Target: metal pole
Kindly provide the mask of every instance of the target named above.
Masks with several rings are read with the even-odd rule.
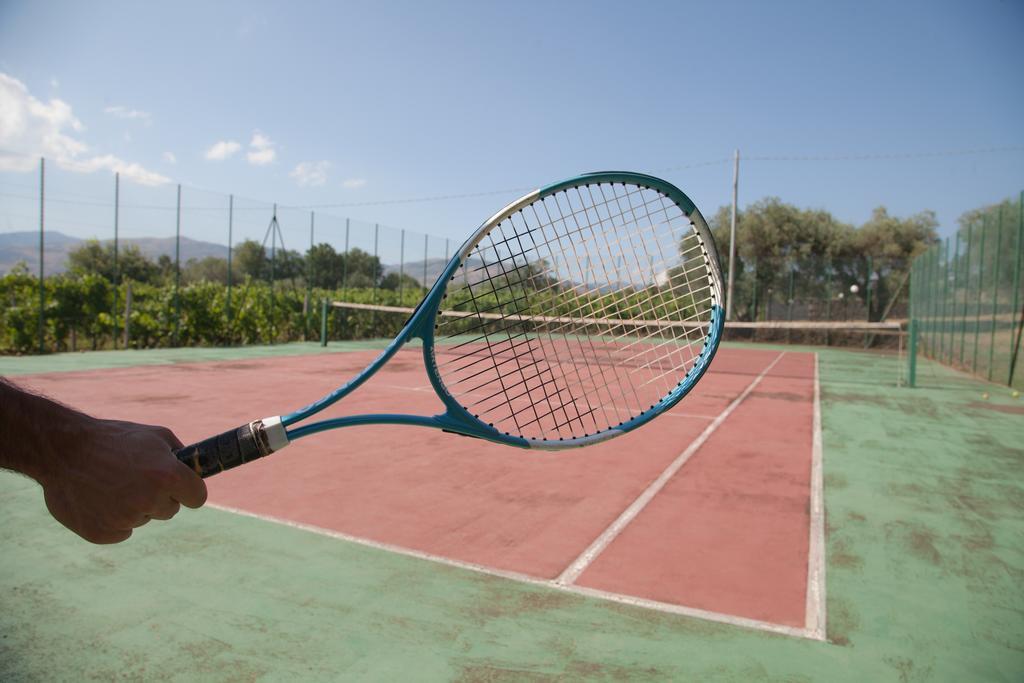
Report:
[[[229,214],[228,237],[227,270],[227,284],[226,313],[228,322],[232,320],[231,305],[231,298],[233,278],[232,273],[233,234],[233,195],[229,195]]]
[[[942,284],[942,298],[939,328],[939,353],[936,359],[940,360],[946,356],[946,323],[948,306],[949,288],[949,263],[950,247],[948,236],[945,241],[945,245],[943,265]]]
[[[736,148],[734,158],[734,173],[731,218],[730,237],[729,260],[728,288],[726,300],[726,320],[733,320],[733,306],[734,284],[736,241],[737,209],[739,162],[739,150]]]
[[[124,332],[124,347],[129,349],[131,338],[130,327],[131,323],[132,301],[132,294],[131,281],[129,280],[126,284],[125,319]]]
[[[173,339],[172,346],[177,346],[179,342],[180,326],[180,297],[179,293],[180,285],[180,235],[181,213],[181,185],[177,184],[176,222],[175,263],[175,283],[174,290],[175,312]]]
[[[379,234],[379,224],[375,224],[374,229],[374,261],[373,284],[373,303],[375,306],[378,302],[378,283],[379,279],[376,270],[379,264],[378,254]],[[377,336],[377,311],[373,310],[371,330],[373,335]]]
[[[120,276],[118,260],[119,244],[119,173],[115,173],[115,192],[114,215],[114,238],[113,261],[114,274],[113,291],[113,347],[117,349],[119,332],[118,325],[118,309]]]
[[[916,386],[917,345],[918,343],[918,321],[915,317],[911,317],[909,327],[909,347],[908,351],[909,355],[908,372],[908,386],[912,388]]]
[[[308,341],[309,331],[309,320],[312,297],[312,270],[311,259],[312,251],[314,247],[315,235],[315,212],[311,211],[310,216],[310,248],[306,260],[306,285],[306,295],[304,305],[304,341]]]
[[[948,363],[952,365],[954,354],[954,350],[957,304],[957,291],[959,284],[959,278],[960,262],[959,258],[960,248],[960,236],[958,231],[955,237],[956,242],[954,251],[953,268],[952,297],[949,329],[950,335]]]
[[[962,310],[961,327],[961,335],[959,361],[960,367],[964,366],[964,357],[966,342],[966,334],[967,312],[968,304],[970,297],[971,269],[971,258],[973,238],[973,222],[968,225],[968,235],[967,246],[964,265],[965,273],[964,298]]]
[[[322,299],[321,316],[321,346],[326,347],[327,345],[327,327],[328,305],[328,300],[326,297]]]
[[[995,342],[996,338],[997,312],[998,306],[1000,258],[1001,252],[1003,227],[1002,210],[1000,210],[997,226],[995,256],[995,270],[993,278],[992,309],[990,340],[990,349],[988,361],[988,367],[987,380],[992,381]]]
[[[787,305],[787,320],[792,323],[793,315],[794,291],[795,268],[791,264],[789,275],[789,283]],[[792,329],[787,327],[787,343],[791,343]]]
[[[45,158],[40,158],[40,199],[39,258],[39,300],[38,323],[38,353],[43,353],[45,349],[45,338],[44,315],[45,310],[44,257],[45,195]]]
[[[833,291],[833,270],[831,261],[830,259],[828,266],[828,274],[826,294],[826,321],[831,323],[831,311]],[[830,331],[827,327],[825,331],[826,341],[826,346],[830,346]]]
[[[1019,215],[1016,250],[1016,264],[1014,278],[1014,292],[1013,307],[1011,311],[1011,343],[1013,343],[1014,325],[1019,308],[1019,298],[1021,279],[1022,255],[1024,255],[1024,190],[1019,195]],[[1011,360],[1007,382],[1008,386],[1012,385],[1020,334],[1018,333],[1017,343],[1011,347]]]
[[[871,302],[872,286],[871,288],[873,269],[873,259],[870,253],[867,257],[867,272],[865,298],[866,298],[866,310],[867,308],[866,318],[867,322],[871,322]]]
[[[275,289],[276,265],[276,244],[278,233],[278,225],[276,213],[276,201],[273,205],[273,212],[271,224],[271,238],[272,242],[271,251],[271,261],[269,289],[270,302],[269,313],[269,328],[270,338],[269,342],[273,344],[276,336],[275,323],[275,310],[276,306]]]
[[[345,257],[342,262],[342,284],[343,292],[347,287],[347,268],[349,253],[350,219],[346,218],[344,250]]]
[[[972,362],[972,372],[976,373],[977,369],[978,347],[980,335],[980,324],[982,305],[982,298],[984,283],[984,264],[986,233],[989,221],[986,216],[982,226],[979,250],[978,279],[976,312],[973,359]]]
[[[404,255],[405,233],[405,229],[401,229],[400,246],[400,266],[399,289],[399,306],[404,305]]]

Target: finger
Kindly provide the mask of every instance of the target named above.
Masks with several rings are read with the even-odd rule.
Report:
[[[180,509],[180,503],[176,500],[168,498],[155,506],[148,514],[150,518],[160,520],[170,520]]]
[[[170,493],[172,498],[184,505],[191,508],[201,507],[207,500],[207,488],[205,482],[188,466],[178,460],[174,469],[176,475],[171,487]]]
[[[156,427],[157,432],[162,439],[170,446],[172,450],[178,450],[184,447],[183,443],[168,427]]]
[[[132,528],[138,528],[147,524],[151,521],[151,517],[148,515],[140,515],[132,524]]]
[[[83,531],[72,529],[84,539],[92,543],[104,545],[118,543],[128,539],[132,534],[132,530],[111,529]]]

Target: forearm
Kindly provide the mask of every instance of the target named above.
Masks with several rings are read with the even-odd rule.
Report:
[[[93,418],[48,399],[18,388],[4,378],[0,378],[0,468],[18,471],[42,483],[52,478],[55,473],[71,464],[68,459],[74,458],[83,436],[95,422]]]

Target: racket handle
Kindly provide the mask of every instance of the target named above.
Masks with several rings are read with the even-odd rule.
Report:
[[[279,416],[251,422],[218,435],[185,447],[175,452],[176,457],[195,471],[203,479],[223,471],[266,456],[282,448],[289,443]]]

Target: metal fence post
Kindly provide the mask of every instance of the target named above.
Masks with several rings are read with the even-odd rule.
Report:
[[[44,323],[45,307],[44,237],[45,215],[45,158],[40,158],[40,207],[39,214],[40,218],[39,229],[39,299],[38,322],[38,350],[40,354],[45,352],[45,327]]]
[[[957,306],[957,291],[959,286],[960,254],[960,235],[958,231],[955,236],[955,245],[953,263],[952,297],[949,328],[950,334],[948,363],[951,365],[954,357],[955,333]]]
[[[918,320],[912,315],[909,325],[908,372],[908,386],[912,388],[916,387],[917,345],[918,347]]]
[[[230,323],[232,319],[231,302],[232,287],[233,283],[232,266],[233,240],[233,194],[229,196],[228,246],[227,259],[227,280],[226,311],[227,321]]]
[[[975,325],[974,347],[972,363],[972,372],[977,373],[977,368],[978,350],[980,335],[980,325],[984,284],[984,264],[986,233],[988,231],[989,223],[987,214],[983,221],[980,238],[978,265],[977,300],[976,306]]]
[[[176,220],[175,253],[175,273],[174,296],[175,308],[172,346],[177,346],[179,342],[180,328],[180,237],[181,211],[181,185],[177,184]]]
[[[1019,299],[1021,280],[1022,254],[1024,256],[1024,190],[1019,194],[1018,213],[1018,225],[1016,251],[1016,264],[1014,276],[1013,297],[1013,307],[1011,311],[1011,358],[1007,381],[1007,386],[1012,386],[1017,356],[1019,352],[1021,332],[1015,318],[1020,310],[1020,303]],[[1014,326],[1018,326],[1018,330],[1014,339]],[[1021,323],[1024,323],[1024,312],[1022,316]]]
[[[119,328],[118,323],[118,313],[120,274],[118,261],[119,243],[119,173],[115,173],[114,226],[113,267],[114,271],[113,284],[113,332],[112,339],[114,348],[117,349],[118,345]]]
[[[399,286],[399,306],[404,306],[404,256],[405,234],[405,229],[402,229],[400,239],[400,263]]]
[[[987,378],[991,382],[993,375],[994,353],[996,342],[996,334],[999,292],[1000,261],[1003,227],[1002,210],[1000,210],[997,225],[995,252],[995,268],[993,279],[991,317],[990,344]]]
[[[971,258],[973,242],[973,232],[974,222],[968,224],[968,230],[967,245],[964,262],[965,280],[964,285],[962,315],[960,323],[961,331],[959,362],[960,366],[964,367],[964,358],[966,343],[967,310],[970,297],[971,269]]]
[[[328,300],[325,296],[322,300],[321,313],[321,347],[327,347],[327,328],[328,306]]]
[[[379,248],[379,224],[374,224],[374,258],[375,270],[379,265],[379,258],[378,254]],[[377,272],[374,272],[373,283],[373,290],[372,299],[375,306],[378,302],[378,296],[379,276]],[[374,308],[372,315],[371,332],[375,337],[377,334],[377,312]]]

